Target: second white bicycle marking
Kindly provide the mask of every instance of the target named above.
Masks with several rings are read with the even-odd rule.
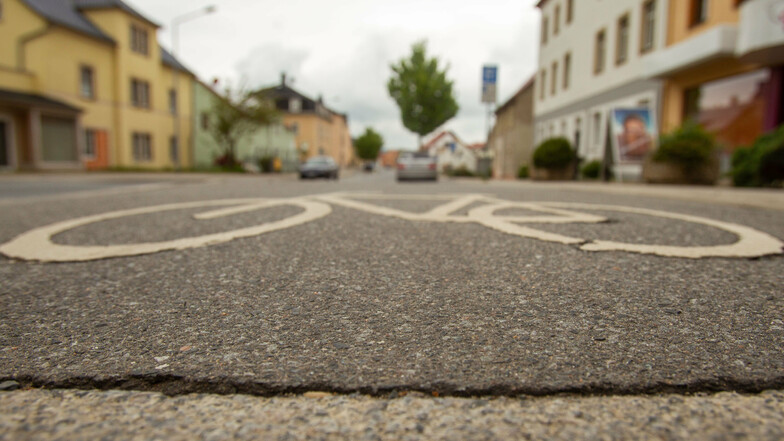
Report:
[[[745,258],[781,254],[784,243],[771,235],[742,225],[689,215],[633,207],[553,202],[516,202],[503,200],[481,194],[453,195],[392,195],[373,193],[332,193],[288,199],[240,199],[177,203],[110,212],[61,222],[26,232],[0,247],[0,252],[13,258],[46,262],[66,262],[83,261],[148,254],[169,250],[181,250],[223,243],[236,239],[256,236],[301,225],[324,217],[331,213],[333,205],[378,215],[418,222],[451,223],[475,223],[507,234],[544,241],[578,246],[583,251],[619,251],[681,258],[730,257]],[[100,246],[78,246],[57,244],[51,239],[56,235],[72,229],[99,222],[131,216],[176,210],[209,207],[214,210],[193,215],[196,220],[213,219],[283,205],[292,205],[305,209],[301,213],[276,221],[225,232],[158,242]],[[608,221],[605,217],[573,210],[590,210],[630,213],[688,222],[720,229],[739,237],[735,243],[711,246],[675,246],[640,244],[601,240],[589,240],[540,230],[523,224],[549,224],[600,223]],[[426,212],[417,213],[361,201],[357,199],[378,201],[398,200],[443,202]],[[497,215],[498,211],[519,209],[542,214],[530,215]],[[461,210],[468,212],[464,215],[453,214]]]
[[[329,203],[380,215],[391,216],[413,221],[477,223],[504,233],[532,239],[578,246],[585,251],[617,251],[683,258],[726,257],[749,258],[784,253],[784,242],[771,235],[742,225],[695,216],[648,209],[620,206],[554,202],[515,202],[498,199],[484,195],[473,194],[456,196],[384,195],[369,193],[337,193],[318,197]],[[600,223],[608,221],[605,217],[574,211],[574,209],[622,212],[683,221],[713,227],[731,233],[739,238],[735,243],[711,246],[676,246],[641,244],[601,240],[590,240],[562,235],[520,225],[522,223],[555,224],[582,223]],[[360,202],[355,199],[398,200],[453,199],[447,203],[421,214]],[[521,209],[543,213],[546,215],[510,216],[499,216],[494,213],[508,209]],[[484,202],[484,205],[471,209],[466,216],[456,216],[451,214],[477,202]]]

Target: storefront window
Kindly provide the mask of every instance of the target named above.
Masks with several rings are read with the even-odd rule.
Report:
[[[763,133],[766,107],[769,101],[776,98],[771,96],[772,88],[772,76],[769,68],[706,83],[686,90],[684,97],[684,119],[697,122],[705,128],[716,135],[716,141],[729,153],[738,147],[751,145],[756,138]]]

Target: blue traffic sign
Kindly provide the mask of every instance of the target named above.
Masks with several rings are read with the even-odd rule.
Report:
[[[483,66],[483,84],[496,84],[497,78],[497,66]]]

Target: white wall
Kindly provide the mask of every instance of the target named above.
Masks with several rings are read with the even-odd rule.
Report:
[[[643,0],[573,0],[573,15],[571,24],[566,24],[566,0],[548,0],[542,6],[541,16],[548,18],[548,35],[546,44],[540,44],[539,61],[535,87],[534,111],[535,117],[628,83],[645,77],[643,58],[665,47],[668,0],[656,0],[656,18],[653,49],[644,55],[640,54],[642,11]],[[628,12],[630,18],[628,59],[624,64],[617,66],[615,62],[618,19]],[[595,37],[602,28],[606,34],[604,71],[594,75]],[[562,82],[564,58],[567,53],[571,54],[570,86],[564,90]],[[555,95],[551,95],[552,67],[554,60],[558,62],[558,83]],[[559,34],[554,36],[554,12],[557,5],[561,8]],[[544,68],[547,73],[546,95],[544,100],[540,99],[541,87],[541,73]]]
[[[475,173],[477,169],[477,158],[473,151],[467,148],[465,144],[450,133],[446,133],[438,141],[428,148],[429,156],[438,156],[438,169],[443,172],[448,167],[454,170],[463,167],[470,171]],[[455,142],[455,152],[452,152],[448,145]]]
[[[640,93],[626,96],[621,99],[608,101],[557,117],[547,119],[536,123],[534,137],[536,145],[549,138],[562,136],[568,139],[574,144],[578,120],[580,124],[580,143],[576,146],[579,157],[589,160],[602,159],[607,129],[609,114],[612,109],[618,107],[640,107],[643,103],[656,104],[658,97],[654,91]],[[599,119],[598,134],[596,129],[595,118],[598,114]],[[553,130],[552,136],[549,132],[552,126]]]

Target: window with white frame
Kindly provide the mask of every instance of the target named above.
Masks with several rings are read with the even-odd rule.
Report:
[[[292,98],[289,103],[289,111],[292,113],[300,113],[302,110],[302,100],[299,98]]]
[[[563,89],[565,90],[569,88],[570,82],[571,60],[571,54],[567,53],[564,57],[563,72]]]
[[[695,26],[699,25],[703,23],[707,20],[708,14],[708,0],[691,0],[691,15],[690,20],[691,26]]]
[[[553,25],[554,31],[554,35],[558,35],[560,28],[560,23],[561,9],[560,5],[556,5],[554,12]]]
[[[642,16],[641,52],[646,53],[654,48],[655,25],[656,19],[656,0],[648,0],[643,3]]]
[[[148,133],[143,133],[135,132],[132,136],[132,149],[133,159],[138,162],[147,162],[152,161],[153,156],[152,151],[151,135]]]
[[[619,65],[624,64],[628,59],[629,25],[629,15],[627,14],[618,19],[617,28],[616,57],[616,64]]]
[[[548,36],[548,19],[545,15],[542,18],[541,40],[541,42],[542,46],[543,45],[547,44]]]
[[[601,30],[596,34],[595,43],[594,66],[594,73],[597,74],[603,72],[605,64],[606,42],[606,30]]]
[[[95,90],[94,71],[92,67],[83,64],[80,68],[80,93],[81,97],[88,99],[95,99]]]
[[[552,77],[551,80],[551,95],[555,96],[557,89],[557,85],[558,63],[557,61],[552,63],[551,72]]]
[[[177,91],[174,89],[170,89],[169,92],[169,110],[172,115],[177,115],[178,110],[177,101]]]
[[[540,76],[541,80],[540,95],[540,100],[544,100],[546,95],[547,74],[546,70],[542,70]]]
[[[96,151],[97,135],[95,130],[89,129],[85,129],[84,148],[83,154],[84,158],[89,159],[94,159],[96,155]]]

